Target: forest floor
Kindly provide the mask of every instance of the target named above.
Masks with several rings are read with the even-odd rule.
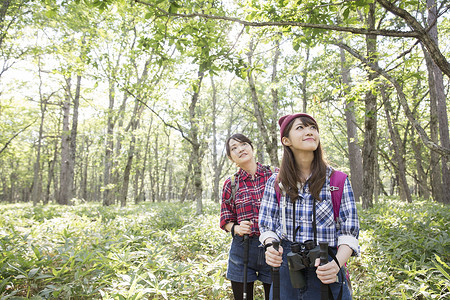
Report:
[[[195,203],[176,203],[162,202],[132,205],[122,208],[116,206],[104,207],[97,203],[81,203],[68,207],[50,205],[34,207],[30,204],[0,204],[0,299],[220,299],[232,299],[231,286],[225,276],[230,236],[219,228],[219,204],[211,202],[204,203],[204,215],[195,216]],[[363,211],[359,205],[361,257],[350,258],[349,267],[355,299],[450,299],[450,207],[416,199],[412,205],[395,199],[383,199],[371,209]],[[262,288],[258,283],[255,293],[255,299],[263,299]]]

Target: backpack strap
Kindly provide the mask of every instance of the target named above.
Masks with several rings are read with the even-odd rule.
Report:
[[[336,224],[339,224],[339,215],[340,207],[343,191],[344,186],[347,176],[345,173],[334,169],[330,177],[330,189],[332,200],[333,209],[334,217]]]
[[[236,185],[237,173],[235,173],[230,177],[231,189],[231,194],[230,198],[226,199],[225,202],[226,204],[230,204],[232,199],[234,203],[235,197],[235,196],[237,189]]]
[[[276,193],[276,197],[278,204],[280,204],[280,200],[282,195],[282,192],[280,186],[281,183],[279,181],[279,176],[278,178],[279,173],[277,173],[277,175],[275,179],[274,188]]]

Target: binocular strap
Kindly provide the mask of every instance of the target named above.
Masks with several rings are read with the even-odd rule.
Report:
[[[313,201],[313,220],[312,224],[314,236],[314,245],[317,245],[317,235],[316,214],[316,204],[314,199]],[[297,232],[300,228],[300,224],[296,229],[295,224],[296,226],[295,217],[295,210],[296,202],[294,202],[293,205],[293,227],[294,231],[293,236],[293,242],[297,241],[296,240],[296,236]],[[336,263],[338,265],[339,271],[341,267],[339,263],[335,254],[329,246],[328,248],[328,253]],[[343,283],[345,279],[343,277],[341,280],[341,285],[340,290],[338,296],[336,300],[340,300],[342,299],[343,291]],[[330,285],[328,285],[328,294],[329,300],[334,300]],[[341,273],[340,271],[338,272]]]

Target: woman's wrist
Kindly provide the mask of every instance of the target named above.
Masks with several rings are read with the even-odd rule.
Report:
[[[236,233],[235,230],[235,229],[238,224],[237,223],[233,223],[233,224],[230,231],[231,232],[231,236],[234,237]]]

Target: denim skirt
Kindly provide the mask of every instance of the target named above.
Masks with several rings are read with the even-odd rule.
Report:
[[[259,280],[264,283],[272,283],[271,274],[271,268],[266,264],[264,249],[259,241],[259,236],[251,236],[249,239],[249,249],[247,271],[247,283]],[[236,235],[233,238],[230,250],[227,271],[227,278],[232,281],[239,282],[244,282],[244,244],[243,237]]]

